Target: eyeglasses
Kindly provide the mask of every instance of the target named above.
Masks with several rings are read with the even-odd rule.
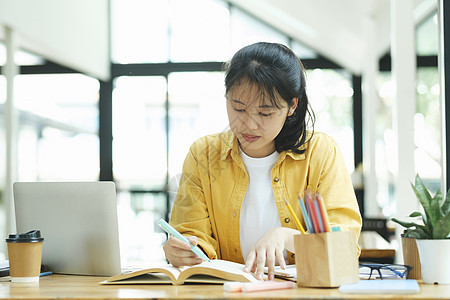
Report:
[[[410,265],[392,264],[366,263],[359,263],[359,275],[361,279],[406,279],[410,270],[413,268]],[[376,270],[378,274],[374,273]]]

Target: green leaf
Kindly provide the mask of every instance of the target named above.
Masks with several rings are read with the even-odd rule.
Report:
[[[419,224],[412,222],[406,222],[399,220],[395,218],[392,218],[392,221],[397,223],[404,227],[408,228],[417,226],[421,226]]]
[[[417,175],[415,181],[415,185],[412,185],[413,190],[416,196],[416,197],[423,207],[425,211],[427,218],[429,218],[428,212],[432,198],[428,190],[423,183],[419,176],[420,175]]]
[[[419,212],[414,212],[410,214],[409,217],[422,217],[423,219],[423,215]]]
[[[411,237],[414,237],[420,239],[432,239],[432,235],[431,234],[426,232],[425,228],[422,226],[416,226],[414,229],[412,228],[407,229],[407,230],[406,234]]]
[[[419,225],[421,226],[416,226],[415,231],[419,233],[422,237],[422,239],[431,239],[432,237],[432,232],[431,232],[424,226],[423,226]]]
[[[444,203],[442,204],[441,209],[441,214],[444,216],[450,213],[450,194],[449,196],[450,192],[450,188],[447,192]]]
[[[427,234],[428,235],[431,237],[433,234],[433,229],[428,227],[429,226],[426,226],[423,228],[424,230]]]
[[[441,190],[439,189],[436,193],[434,197],[432,198],[429,209],[428,214],[430,217],[430,221],[433,227],[434,227],[436,223],[441,217],[441,211],[440,209],[442,198]]]
[[[443,198],[439,189],[436,195],[432,198],[428,190],[418,175],[416,177],[415,186],[412,186],[417,198],[423,207],[425,212],[426,219],[424,219],[424,223],[431,229],[437,221],[441,217],[440,210],[440,199]],[[429,227],[428,221],[432,224]]]
[[[420,235],[420,234],[415,231],[413,231],[407,230],[404,236],[407,237],[419,239],[423,239]]]
[[[419,226],[415,228],[408,228],[405,233],[405,236],[410,237],[412,237],[418,239],[430,239],[432,238],[431,235],[426,233],[423,229],[424,228]]]
[[[445,217],[436,222],[433,232],[433,239],[447,239],[450,233],[450,214],[447,214]]]

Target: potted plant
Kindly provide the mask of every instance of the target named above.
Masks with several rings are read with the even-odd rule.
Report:
[[[443,200],[440,188],[433,197],[417,174],[415,179],[415,183],[412,187],[418,201],[419,201],[424,212],[413,212],[408,216],[412,218],[421,218],[420,222],[407,222],[392,218],[392,220],[406,228],[404,235],[405,238],[412,238],[416,239],[421,265],[422,278],[424,283],[431,283],[450,284],[450,260],[449,256],[450,250],[450,197],[445,196]]]

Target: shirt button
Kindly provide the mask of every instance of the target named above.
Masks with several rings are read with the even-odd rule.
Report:
[[[235,253],[237,253],[237,249],[234,249]]]
[[[276,176],[273,180],[275,181],[273,182],[278,182],[279,180],[278,176],[277,178]]]
[[[285,223],[289,223],[290,221],[290,219],[288,218],[286,218],[284,219]]]
[[[236,212],[234,210],[233,215],[235,218],[236,216]]]

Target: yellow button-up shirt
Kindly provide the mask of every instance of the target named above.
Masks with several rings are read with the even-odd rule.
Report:
[[[188,236],[198,236],[200,246],[209,257],[243,263],[243,259],[240,247],[240,209],[248,187],[249,179],[239,152],[237,139],[230,130],[219,134],[209,135],[199,139],[192,145],[184,163],[181,179],[171,213],[170,223],[182,234]],[[272,186],[281,226],[297,229],[283,199],[288,199],[297,216],[302,216],[297,194],[303,196],[305,189],[313,192],[319,192],[323,197],[331,226],[338,225],[344,230],[353,230],[356,234],[356,241],[359,236],[361,227],[361,217],[352,184],[341,153],[335,141],[325,134],[315,132],[312,138],[307,145],[307,150],[302,154],[297,154],[291,151],[283,151],[271,171]],[[291,253],[288,257],[289,263],[295,263],[294,257]],[[303,219],[299,217],[304,228],[306,228]],[[359,252],[359,247],[355,245]]]

